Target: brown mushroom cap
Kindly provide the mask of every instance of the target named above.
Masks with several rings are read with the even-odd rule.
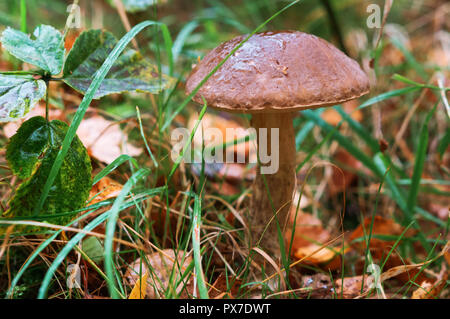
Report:
[[[224,63],[207,81],[200,89],[194,97],[195,102],[203,103],[202,96],[206,99],[208,105],[224,110],[245,113],[266,113],[284,111],[291,111],[334,105],[360,97],[369,92],[369,82],[367,76],[361,69],[357,62],[347,56],[327,41],[312,35],[296,31],[281,31],[255,34]],[[192,71],[186,83],[186,93],[190,94],[203,78],[209,74],[218,63],[228,55],[233,48],[246,38],[244,34],[220,45],[209,53],[205,57]]]

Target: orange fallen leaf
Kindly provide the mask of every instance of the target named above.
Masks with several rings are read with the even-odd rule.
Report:
[[[302,260],[301,263],[325,267],[327,269],[334,270],[340,267],[340,254],[341,248],[325,247],[321,249],[322,245],[331,239],[331,234],[323,228],[322,223],[319,219],[310,214],[305,213],[300,210],[297,213],[295,206],[292,206],[290,212],[289,219],[292,226],[295,219],[295,232],[292,241],[292,255],[298,260]],[[285,233],[285,238],[286,246],[289,247],[292,237],[293,227],[290,226]]]
[[[123,185],[115,181],[107,176],[105,176],[93,186],[90,192],[90,198],[93,198],[89,202],[90,205],[103,201],[107,199],[117,197],[122,189]]]
[[[392,44],[388,43],[383,49],[383,53],[380,57],[379,64],[381,66],[393,66],[398,65],[404,62],[405,61],[405,57],[403,53],[396,47]]]
[[[332,261],[336,256],[339,253],[332,248],[326,247],[320,250],[318,249],[322,246],[314,244],[309,245],[304,247],[300,247],[295,251],[294,256],[299,260],[306,257],[305,262],[312,263],[310,264],[318,265]]]
[[[432,299],[437,298],[445,286],[448,276],[448,274],[446,270],[444,274],[443,274],[433,283],[429,281],[423,281],[421,285],[414,291],[411,297],[411,299]]]
[[[342,279],[336,279],[334,282],[338,296],[342,294],[344,298],[366,297],[370,293],[380,284],[380,285],[387,280],[406,273],[410,274],[421,269],[433,260],[429,260],[421,263],[397,266],[389,269],[380,274],[379,273],[376,279],[372,275],[360,276],[348,277],[344,278],[342,284]],[[430,278],[422,281],[423,285],[420,290],[423,292],[416,292],[416,297],[424,297],[423,293],[429,296],[436,296],[445,285],[448,277],[448,273],[445,267],[444,267],[434,284],[430,286]],[[435,257],[437,258],[445,254],[445,253],[450,247],[449,241],[447,243],[441,252]],[[364,286],[361,294],[361,287],[364,279]],[[381,288],[381,293],[384,294],[384,292]],[[373,281],[377,279],[378,283]]]
[[[395,241],[388,241],[376,238],[374,238],[374,235],[386,235],[397,236],[401,235],[404,229],[401,225],[397,224],[394,220],[384,218],[380,216],[375,216],[373,225],[372,230],[372,235],[370,243],[370,249],[374,250],[378,249],[383,251],[391,248]],[[364,252],[366,249],[366,244],[364,238],[369,237],[370,226],[372,222],[372,218],[367,216],[364,220],[363,225],[359,225],[352,233],[349,240],[353,248],[357,249],[361,252]],[[412,233],[412,231],[407,231],[404,236],[410,236]]]
[[[148,272],[144,272],[146,273],[142,276],[143,277],[138,279],[129,296],[128,299],[145,299],[145,298],[147,291],[147,287],[148,281],[147,283],[148,276]]]
[[[321,220],[311,214],[305,213],[300,210],[295,208],[293,205],[290,210],[289,217],[290,222],[291,226],[295,221],[295,230],[294,239],[292,247],[293,251],[296,251],[298,248],[310,245],[312,243],[323,243],[329,240],[331,235],[328,231],[323,228]],[[292,225],[290,230],[286,232],[285,237],[289,243],[292,233]]]
[[[395,251],[390,254],[388,259],[386,259],[396,240],[386,240],[375,238],[378,235],[400,236],[404,230],[404,228],[393,220],[384,218],[380,216],[375,216],[370,243],[370,253],[375,262],[385,262],[385,269],[388,269],[405,266],[408,261],[407,259],[402,259]],[[359,225],[352,233],[349,238],[349,242],[351,246],[363,255],[366,250],[366,244],[365,240],[369,235],[372,218],[367,216],[364,220],[363,225]],[[419,273],[418,269],[412,268],[407,271],[402,271],[395,277],[404,283],[414,279],[414,282],[418,283],[422,282],[425,278],[423,273]],[[413,236],[414,230],[407,230],[403,237]],[[366,236],[363,235],[365,231]]]

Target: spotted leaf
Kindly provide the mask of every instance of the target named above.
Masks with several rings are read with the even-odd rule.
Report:
[[[97,99],[109,94],[133,91],[143,91],[153,93],[158,93],[162,90],[169,87],[174,83],[174,79],[168,76],[159,73],[157,68],[146,59],[139,53],[133,50],[128,50],[117,59],[114,63],[108,74],[93,97]],[[117,43],[117,39],[110,33],[102,30],[90,30],[82,33],[75,42],[67,58],[63,71],[64,82],[76,90],[84,94],[86,93],[97,71],[104,62]]]
[[[53,75],[59,74],[61,72],[64,61],[65,50],[62,38],[62,34],[57,30],[51,26],[47,25],[40,25],[34,30],[33,34],[34,38],[20,31],[8,27],[3,31],[1,39],[2,46],[11,54],[21,60],[36,66],[43,70],[44,70]]]
[[[67,124],[58,120],[47,122],[43,117],[33,117],[23,124],[10,141],[7,148],[7,157],[10,167],[24,179],[17,189],[13,197],[8,204],[8,208],[3,217],[25,217],[33,216],[35,207],[39,201],[45,184],[52,166],[61,147],[68,128]],[[66,213],[84,207],[91,187],[91,163],[87,151],[79,139],[75,137],[61,167],[42,210],[42,215],[49,216],[45,220],[52,223],[67,224],[75,215],[59,215],[54,218],[50,215]]]
[[[46,85],[44,81],[40,80],[35,80],[31,75],[4,75],[0,74],[0,122],[4,122],[13,121],[22,118],[45,96],[46,90]]]

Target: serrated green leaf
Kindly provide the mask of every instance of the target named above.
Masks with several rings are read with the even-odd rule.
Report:
[[[109,94],[126,92],[131,91],[144,91],[152,93],[158,93],[162,90],[169,87],[174,84],[174,79],[168,76],[159,74],[157,67],[152,64],[139,53],[133,50],[128,50],[118,58],[96,92],[93,98],[97,99]],[[102,30],[90,30],[82,33],[75,42],[67,58],[63,71],[64,82],[76,90],[84,94],[88,89],[97,71],[106,59],[117,43],[117,39],[110,33]]]
[[[61,72],[64,61],[65,50],[62,39],[62,34],[57,30],[51,26],[47,25],[40,25],[33,32],[34,39],[22,32],[8,27],[7,29],[3,31],[1,39],[2,46],[11,54],[21,60],[36,66],[48,72],[53,75],[59,74]]]
[[[68,128],[66,123],[56,120],[47,123],[43,117],[34,117],[23,124],[12,138],[7,148],[8,162],[14,172],[18,171],[21,176],[28,176],[17,189],[15,194],[9,203],[9,208],[2,217],[23,217],[32,216],[34,207],[38,204],[42,191],[50,170],[61,146]],[[87,151],[79,139],[75,137],[64,160],[47,199],[44,204],[42,212],[46,216],[75,210],[83,207],[88,197],[91,186],[91,163]],[[47,221],[58,224],[66,224],[75,216],[65,215]],[[34,148],[32,139],[37,139],[37,144]],[[35,155],[35,159],[30,159],[31,153]],[[28,159],[31,163],[25,163]]]
[[[46,120],[42,117],[36,116],[23,123],[18,132],[11,139],[7,148],[6,157],[8,163],[14,174],[21,178],[29,178],[34,172],[38,165],[40,156],[44,153],[49,144],[49,127]]]
[[[31,75],[4,75],[0,74],[0,122],[14,121],[23,117],[45,96],[46,90],[46,85],[44,81],[40,80],[35,80]]]

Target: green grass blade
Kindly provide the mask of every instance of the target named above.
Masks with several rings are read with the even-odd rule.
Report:
[[[333,131],[332,138],[338,141],[341,146],[343,147],[352,155],[367,167],[377,174],[377,176],[381,178],[383,175],[378,169],[371,158],[362,151],[351,141],[346,137],[339,133],[335,128],[335,127],[325,122],[315,111],[310,110],[306,110],[301,112],[305,117],[314,122],[327,134]]]
[[[392,79],[409,84],[415,86],[422,88],[427,88],[435,90],[441,90],[445,92],[450,90],[450,87],[442,87],[421,83],[414,81],[406,77],[399,74],[394,74],[392,77]]]
[[[63,230],[62,229],[55,231],[53,235],[48,238],[30,255],[25,263],[14,277],[6,294],[6,298],[11,298],[12,294],[20,279],[28,268],[32,263],[46,247],[50,244],[60,235]],[[93,210],[75,219],[66,226],[70,226],[86,217],[88,215],[95,211]]]
[[[175,63],[177,61],[185,43],[190,34],[199,26],[199,22],[195,20],[188,22],[180,31],[177,36],[173,44],[172,49],[172,56]]]
[[[339,106],[335,108],[342,118],[344,120],[349,124],[353,131],[371,148],[372,152],[376,153],[380,150],[378,141],[373,137],[372,136],[369,131],[358,122],[356,121]]]
[[[397,204],[406,214],[411,213],[407,209],[406,201],[405,196],[402,191],[398,188],[396,183],[390,171],[386,175],[386,183],[391,191],[391,197],[395,200]],[[385,172],[388,170],[389,164],[385,156],[380,152],[374,155],[374,162],[379,172]],[[411,215],[408,219],[412,219]]]
[[[422,64],[419,63],[414,57],[411,52],[407,50],[400,40],[394,37],[391,37],[391,43],[401,51],[405,57],[407,62],[417,73],[422,79],[426,80],[428,77],[428,75],[425,70]]]
[[[173,48],[173,43],[172,38],[170,34],[170,32],[167,26],[166,25],[161,23],[160,25],[159,23],[160,28],[163,38],[168,61],[169,63],[169,75],[171,76],[173,75],[174,67],[174,61],[172,52]]]
[[[189,147],[190,146],[194,136],[203,117],[206,111],[207,107],[206,101],[201,111],[194,127],[190,135],[189,139],[184,146],[181,153],[174,163],[170,172],[168,176],[166,184],[170,181],[172,177],[182,160],[186,151]]]
[[[202,268],[200,249],[200,239],[201,217],[201,204],[200,199],[196,194],[194,202],[193,219],[192,237],[192,241],[194,256],[195,269],[198,291],[199,289],[200,298],[205,299],[209,299],[208,292],[206,287],[204,274]]]
[[[372,105],[385,100],[411,92],[421,89],[421,87],[415,86],[411,86],[413,87],[408,87],[391,91],[383,93],[379,95],[369,99],[360,105],[357,109],[361,109]]]
[[[428,144],[429,135],[428,134],[428,125],[430,120],[436,109],[437,103],[432,110],[428,114],[422,127],[420,134],[419,144],[415,156],[415,163],[407,200],[407,210],[413,214],[414,207],[416,206],[420,183],[422,176],[424,165],[426,159],[426,155]]]
[[[118,216],[120,212],[120,208],[129,192],[131,191],[132,187],[136,185],[138,181],[149,174],[151,172],[147,169],[140,169],[135,173],[133,174],[125,184],[119,194],[110,210],[107,212],[109,217],[106,225],[104,246],[105,252],[105,272],[110,281],[108,281],[108,286],[110,294],[112,298],[118,298],[120,297],[117,291],[116,282],[111,278],[115,278],[114,264],[113,257],[113,240]]]
[[[46,298],[48,289],[52,278],[54,274],[59,266],[66,258],[75,245],[76,245],[87,235],[84,233],[79,233],[72,238],[71,238],[64,248],[61,251],[54,260],[47,271],[44,277],[38,293],[38,299],[42,299]],[[92,231],[96,227],[106,220],[109,215],[109,211],[97,217],[84,228],[85,231]]]
[[[440,156],[442,158],[445,152],[449,146],[450,144],[450,127],[448,127],[444,135],[440,141],[437,149]]]
[[[98,173],[94,178],[93,181],[93,186],[103,178],[113,171],[123,163],[129,161],[136,169],[138,166],[137,161],[133,158],[130,156],[126,154],[122,154]]]
[[[158,164],[147,142],[144,131],[140,114],[139,108],[136,105],[137,120],[138,118],[139,127],[141,136],[144,142],[144,144],[156,168],[157,166],[158,168]]]
[[[26,0],[21,0],[20,5],[21,23],[21,30],[23,33],[27,33],[27,11]]]

